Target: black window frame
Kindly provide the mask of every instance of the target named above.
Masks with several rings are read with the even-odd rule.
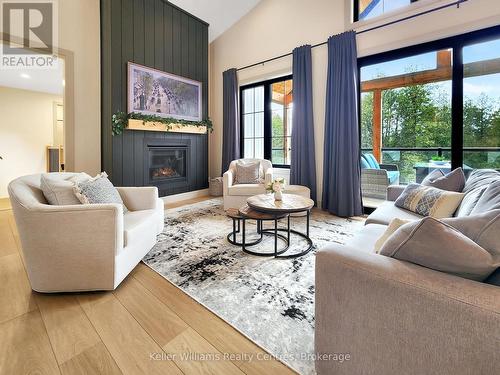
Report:
[[[358,115],[359,137],[359,145],[361,150],[361,69],[365,66],[401,59],[412,56],[452,48],[452,83],[451,111],[452,115],[451,138],[451,164],[453,169],[463,166],[463,125],[464,85],[463,48],[472,45],[495,40],[500,38],[500,25],[488,28],[420,44],[406,47],[373,55],[358,58]]]
[[[240,149],[241,155],[244,155],[244,107],[243,92],[244,90],[262,86],[264,87],[264,159],[272,161],[272,120],[271,99],[272,84],[279,82],[290,80],[293,80],[293,74],[282,76],[241,86],[239,87],[240,107]],[[273,163],[273,167],[287,169],[291,168],[289,164],[277,164]]]
[[[357,22],[360,21],[359,16],[360,14],[359,9],[360,1],[358,0],[353,0],[353,22]],[[410,0],[410,5],[413,3],[420,1],[418,0]],[[404,9],[404,7],[401,7],[401,9]],[[364,21],[363,19],[362,21]]]

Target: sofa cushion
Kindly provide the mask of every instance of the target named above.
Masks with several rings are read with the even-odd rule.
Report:
[[[438,218],[451,217],[463,199],[464,194],[455,192],[447,191],[428,186],[423,186],[419,184],[412,183],[407,186],[399,198],[394,202],[397,207],[403,208],[424,216],[430,216]]]
[[[363,157],[359,158],[361,159],[360,161],[361,169],[370,169],[370,166],[367,160]]]
[[[500,266],[496,271],[491,274],[484,282],[490,284],[500,286]]]
[[[71,174],[66,175],[62,174],[51,174],[47,173],[40,176],[40,187],[47,201],[51,205],[72,205],[81,204],[80,200],[76,196],[73,189],[76,183],[86,181],[91,179],[91,176],[85,173]]]
[[[480,186],[485,186],[500,180],[500,172],[490,169],[478,169],[473,171],[472,171],[467,180],[464,188],[462,192],[466,193]]]
[[[452,171],[446,174],[445,174],[440,170],[435,170],[428,175],[422,182],[422,185],[426,186],[430,186],[436,188],[449,191],[458,192],[462,192],[466,182],[466,179],[462,168],[457,168]]]
[[[408,220],[418,220],[422,218],[422,216],[415,213],[395,206],[393,201],[385,201],[371,214],[368,217],[365,223],[368,224],[376,224],[389,225],[392,219],[397,218]]]
[[[157,212],[154,208],[149,210],[129,211],[124,214],[123,226],[124,225],[124,247],[128,246],[135,241],[140,240],[141,236],[148,232],[150,228],[155,228],[155,231],[158,224]]]
[[[379,164],[373,155],[373,154],[368,153],[363,155],[364,157],[367,161],[370,166],[370,168],[376,169],[380,169],[380,165]]]
[[[380,254],[416,264],[439,271],[474,280],[483,281],[496,270],[499,264],[489,252],[453,227],[441,221],[431,217],[427,217],[418,222],[413,222],[402,226],[388,239],[381,249]]]
[[[456,217],[461,217],[470,215],[488,186],[480,186],[467,192],[464,197],[460,205],[455,214]]]
[[[228,188],[228,194],[231,196],[249,196],[261,194],[265,193],[265,188],[263,184],[238,184],[232,186]]]
[[[388,178],[391,185],[397,183],[399,179],[400,173],[399,171],[387,171]]]
[[[371,253],[375,253],[375,244],[377,240],[383,235],[387,228],[387,225],[375,224],[368,224],[359,231],[351,238],[346,241],[346,245],[360,250],[364,252]]]
[[[379,253],[381,248],[390,236],[398,229],[402,226],[412,221],[408,220],[405,220],[397,218],[394,218],[386,228],[386,229],[382,235],[378,238],[374,246],[375,252]]]
[[[488,185],[479,199],[472,210],[470,214],[477,214],[485,212],[491,210],[500,209],[500,179]]]

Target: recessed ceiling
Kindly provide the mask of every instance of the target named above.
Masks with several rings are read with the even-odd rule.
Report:
[[[59,95],[63,96],[64,86],[64,60],[59,60],[57,68],[51,69],[25,69],[21,68],[11,69],[0,69],[0,86],[27,90]]]
[[[262,0],[168,0],[180,8],[209,23],[209,42],[211,42],[228,29],[258,4]]]

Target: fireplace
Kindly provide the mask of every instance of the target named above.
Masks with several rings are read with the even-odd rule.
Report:
[[[155,185],[159,183],[177,182],[187,180],[188,152],[188,145],[166,145],[164,146],[149,146],[148,165],[148,170],[149,184]]]

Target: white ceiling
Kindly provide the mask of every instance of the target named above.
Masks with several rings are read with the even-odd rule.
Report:
[[[59,95],[63,96],[64,65],[64,61],[60,59],[57,68],[53,69],[23,69],[19,68],[13,69],[0,69],[0,86],[22,89]]]
[[[260,2],[262,0],[168,0],[180,8],[209,23],[209,42],[211,42],[228,29]]]

